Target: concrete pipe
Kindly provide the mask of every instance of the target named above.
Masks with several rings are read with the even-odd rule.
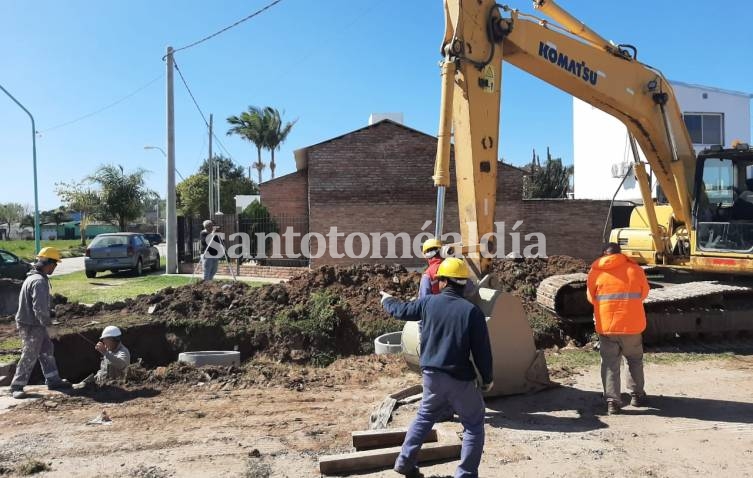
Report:
[[[197,367],[210,365],[219,366],[240,366],[240,352],[236,351],[197,351],[193,352],[184,352],[179,354],[178,361]]]
[[[374,340],[375,350],[375,354],[397,354],[402,352],[401,342],[402,332],[398,331],[381,335]]]

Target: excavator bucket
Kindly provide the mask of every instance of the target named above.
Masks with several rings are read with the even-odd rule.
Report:
[[[17,280],[12,279],[2,278],[0,281],[0,316],[13,315],[17,313],[19,294],[22,286],[22,282]]]
[[[511,294],[488,288],[482,287],[478,289],[478,295],[474,301],[486,315],[493,357],[494,387],[484,395],[490,397],[535,392],[552,386],[549,376],[543,352],[536,349],[531,328],[527,320],[521,300]],[[417,322],[407,322],[403,329],[402,340],[402,349],[404,357],[410,368],[418,370],[420,341]]]

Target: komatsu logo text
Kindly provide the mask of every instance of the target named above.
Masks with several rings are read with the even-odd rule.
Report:
[[[573,59],[551,47],[543,42],[540,42],[539,49],[539,56],[544,58],[554,64],[589,83],[595,86],[598,80],[598,76],[597,72],[587,67],[585,61],[578,61]]]

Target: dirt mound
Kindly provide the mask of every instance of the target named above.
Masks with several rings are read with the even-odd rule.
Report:
[[[267,352],[278,359],[304,363],[312,362],[325,365],[342,356],[373,352],[373,340],[383,333],[401,330],[402,324],[388,316],[381,308],[379,290],[388,290],[395,296],[406,299],[416,296],[420,275],[397,266],[370,265],[343,267],[325,266],[293,278],[287,283],[253,287],[241,282],[231,283],[214,282],[194,284],[176,288],[168,287],[153,295],[144,295],[113,304],[96,303],[89,307],[57,299],[56,311],[58,319],[70,324],[95,320],[101,324],[108,321],[127,326],[126,317],[140,317],[153,323],[164,323],[172,329],[180,329],[188,335],[198,324],[220,328],[227,339],[241,344],[243,353]]]
[[[502,289],[519,297],[523,300],[525,309],[529,312],[538,310],[535,305],[536,289],[543,279],[555,275],[582,272],[587,272],[589,267],[583,260],[565,256],[552,256],[547,259],[539,258],[527,258],[521,259],[499,260],[493,263],[491,273],[499,282]]]
[[[513,293],[524,299],[530,299],[535,301],[536,289],[542,280],[553,275],[566,274],[588,271],[589,265],[585,261],[567,256],[552,256],[547,259],[539,258],[531,258],[504,260],[495,261],[492,266],[492,274],[498,279],[505,290]]]
[[[199,283],[176,288],[169,287],[151,295],[143,295],[112,304],[97,303],[89,307],[75,303],[67,303],[64,297],[55,297],[57,318],[65,323],[83,325],[87,322],[112,323],[126,327],[138,323],[162,324],[180,340],[168,339],[174,352],[198,346],[238,346],[244,355],[268,354],[278,360],[326,365],[339,357],[373,352],[373,340],[383,333],[401,330],[403,324],[389,317],[380,306],[379,290],[386,290],[398,298],[409,299],[416,296],[421,275],[399,266],[377,265],[355,265],[351,266],[324,266],[297,276],[285,283],[253,287],[241,282],[229,283],[217,282]],[[535,291],[540,281],[548,275],[586,270],[584,261],[562,256],[554,256],[548,259],[503,260],[495,262],[492,271],[503,288],[522,298],[534,328],[538,345],[543,346],[561,342],[564,337],[555,321],[535,309]],[[217,343],[201,342],[207,332],[217,337]]]
[[[582,341],[582,336],[585,332],[576,326],[561,323],[553,314],[537,305],[536,300],[536,291],[542,280],[553,275],[566,274],[588,271],[589,265],[583,260],[567,256],[551,256],[547,259],[539,258],[528,258],[520,259],[500,260],[493,262],[491,274],[499,281],[500,288],[520,298],[534,333],[534,337],[537,347],[545,348],[557,345],[564,345],[573,336],[578,337],[578,341]]]

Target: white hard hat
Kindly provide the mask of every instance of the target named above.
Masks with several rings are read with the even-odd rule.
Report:
[[[105,327],[101,335],[100,339],[105,338],[118,338],[121,336],[121,332],[119,328],[115,326],[109,326]]]

